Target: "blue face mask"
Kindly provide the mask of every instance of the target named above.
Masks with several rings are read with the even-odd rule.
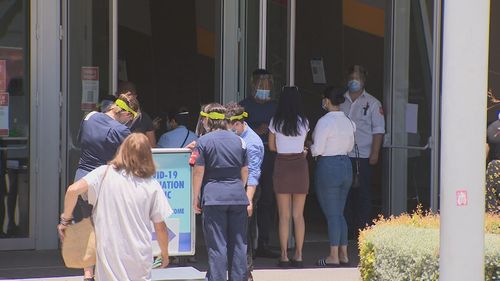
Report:
[[[270,90],[258,89],[256,91],[255,98],[259,100],[269,100],[270,98]]]
[[[362,85],[360,81],[356,80],[352,79],[354,80],[350,80],[347,85],[348,87],[349,92],[357,92],[361,90],[362,89]]]

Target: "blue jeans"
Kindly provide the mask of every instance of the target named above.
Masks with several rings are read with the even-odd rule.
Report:
[[[344,216],[344,209],[349,191],[352,183],[352,166],[348,156],[323,156],[318,159],[316,168],[315,181],[316,191],[319,203],[327,220],[329,240],[331,246],[344,246],[348,244],[348,232],[346,220]]]

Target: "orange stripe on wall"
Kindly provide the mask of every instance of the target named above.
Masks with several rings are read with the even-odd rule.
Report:
[[[198,26],[197,29],[197,50],[199,54],[204,55],[211,58],[215,58],[215,36],[214,32],[210,31]]]
[[[383,9],[378,8],[374,7],[361,3],[357,0],[343,0],[343,24],[352,28],[375,35],[380,37],[384,37],[384,28],[385,14]]]

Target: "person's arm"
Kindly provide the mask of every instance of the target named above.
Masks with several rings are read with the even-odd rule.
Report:
[[[161,252],[162,261],[161,268],[164,268],[168,266],[169,262],[168,241],[169,241],[167,228],[166,223],[163,221],[158,223],[154,223],[154,227],[157,237],[157,239]]]
[[[320,119],[317,124],[314,130],[313,135],[313,143],[310,147],[310,150],[313,157],[323,154],[325,150],[327,137],[328,136],[328,132],[327,128],[322,120]]]
[[[383,141],[383,137],[385,133],[385,121],[382,107],[381,103],[377,101],[373,103],[371,112],[372,130],[372,136],[373,134],[371,150],[369,158],[369,164],[374,165],[378,163],[379,159],[380,151]]]
[[[202,182],[204,174],[205,166],[195,165],[193,169],[193,207],[194,211],[198,214],[201,213],[200,196]]]
[[[64,202],[64,210],[61,216],[61,221],[71,221],[73,212],[79,195],[83,194],[83,193],[87,192],[88,188],[88,183],[84,179],[80,179],[80,180],[76,182],[69,186],[68,190],[66,192]],[[64,232],[68,225],[58,224],[58,230],[61,240],[65,239],[64,238]]]
[[[277,151],[276,142],[276,135],[274,133],[270,132],[268,136],[268,144],[269,150],[275,152]]]
[[[147,137],[149,141],[152,148],[155,148],[156,146],[156,138],[154,130],[153,131],[149,131],[145,132],[145,134]]]
[[[251,217],[253,213],[253,198],[256,190],[256,186],[254,185],[247,185],[246,190],[246,194],[249,201],[249,205],[247,207],[247,212],[249,217]]]
[[[384,134],[374,134],[373,137],[371,149],[371,152],[369,158],[369,164],[374,165],[378,163],[379,159],[380,150],[382,145],[383,139]]]
[[[241,175],[242,183],[243,181],[244,185],[246,185],[248,178],[248,166],[245,166],[241,168]]]

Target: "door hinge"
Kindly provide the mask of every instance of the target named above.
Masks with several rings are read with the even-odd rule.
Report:
[[[242,36],[241,28],[238,27],[237,30],[237,41],[240,42],[241,42]]]
[[[39,40],[40,34],[40,28],[38,24],[36,24],[35,31],[35,36],[37,40]]]
[[[59,93],[59,107],[62,108],[63,106],[63,95],[61,90]]]

